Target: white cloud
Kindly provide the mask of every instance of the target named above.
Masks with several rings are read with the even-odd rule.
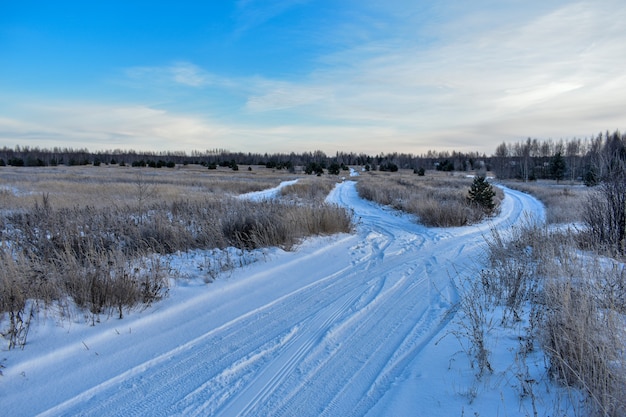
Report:
[[[236,12],[237,28],[236,33],[241,34],[247,31],[265,23],[275,17],[296,6],[306,3],[311,0],[239,0],[237,3],[237,14]]]
[[[85,146],[92,150],[119,148],[129,148],[147,150],[158,150],[162,149],[179,150],[203,149],[217,146],[218,142],[223,143],[229,135],[230,128],[218,123],[212,123],[198,117],[177,114],[144,106],[119,106],[84,103],[49,103],[44,105],[28,106],[20,109],[20,116],[0,119],[0,135],[6,143],[11,138],[17,144],[26,144],[45,147],[58,146],[62,143],[68,146]],[[36,124],[22,120],[37,120]]]
[[[626,3],[614,1],[595,1],[564,4],[551,10],[527,11],[525,2],[518,3],[519,10],[473,11],[477,17],[467,16],[445,23],[446,27],[468,22],[471,32],[457,26],[451,36],[439,31],[435,41],[427,44],[420,42],[421,33],[410,32],[406,21],[384,37],[369,39],[355,46],[324,57],[324,68],[313,72],[308,79],[290,83],[281,82],[256,84],[263,93],[256,93],[249,98],[247,107],[258,111],[283,109],[313,116],[332,125],[354,126],[367,132],[366,125],[392,129],[399,137],[410,138],[416,151],[465,138],[489,153],[501,141],[512,137],[545,136],[567,137],[592,133],[603,129],[624,128],[623,110],[626,106],[626,79],[623,74],[626,63],[626,33],[619,25],[626,17]],[[519,12],[523,17],[512,24],[515,19],[510,15]],[[480,22],[493,22],[481,27]]]
[[[378,153],[399,149],[407,139],[406,135],[393,128],[385,126],[351,126],[284,123],[280,124],[220,123],[198,116],[178,114],[145,106],[118,106],[87,103],[56,102],[30,106],[19,106],[19,114],[0,118],[0,136],[2,144],[6,146],[23,145],[45,147],[65,146],[77,148],[85,147],[93,151],[119,148],[150,151],[167,150],[187,151],[218,148],[236,151],[264,152],[302,152],[320,149],[332,154],[336,151],[350,151]]]
[[[321,101],[326,102],[332,98],[332,90],[322,86],[311,86],[281,81],[274,81],[256,78],[246,83],[254,90],[253,94],[249,96],[246,105],[246,109],[256,112],[279,110],[288,109]]]
[[[212,73],[187,60],[159,67],[133,67],[125,73],[135,84],[158,88],[158,98],[171,97],[167,111],[153,106],[60,104],[22,110],[24,117],[13,111],[0,120],[0,137],[21,144],[20,138],[50,138],[56,142],[89,140],[100,147],[128,146],[149,149],[189,149],[220,148],[266,152],[282,152],[320,149],[331,153],[337,150],[378,153],[391,151],[420,152],[436,148],[476,150],[491,153],[500,142],[529,136],[558,138],[591,134],[608,129],[625,129],[626,87],[626,33],[620,25],[626,18],[626,3],[617,0],[542,2],[539,8],[527,2],[438,2],[425,20],[412,2],[392,0],[384,3],[371,1],[374,12],[382,9],[385,13],[365,13],[363,18],[352,21],[356,31],[334,41],[332,51],[318,58],[308,76],[271,79],[255,75],[234,77]],[[281,1],[266,4],[251,0],[238,4],[241,28],[263,23],[299,2]],[[185,100],[210,101],[213,105],[229,99],[228,110],[220,113],[208,105],[191,115],[174,110],[182,86]],[[341,36],[343,25],[330,32],[324,39]],[[223,114],[219,122],[201,114]]]
[[[141,67],[133,67],[125,69],[125,73],[128,78],[136,82],[141,86],[154,84],[166,86],[169,85],[181,85],[191,87],[204,87],[215,84],[219,82],[218,78],[193,63],[185,62],[177,62],[170,65],[163,66]]]
[[[206,72],[205,72],[195,65],[188,63],[177,63],[170,68],[174,81],[178,83],[194,87],[204,86],[209,83],[209,78]]]

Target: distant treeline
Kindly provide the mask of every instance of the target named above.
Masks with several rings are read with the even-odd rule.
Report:
[[[291,169],[295,167],[321,167],[325,169],[336,163],[341,166],[361,166],[371,170],[394,171],[401,169],[438,169],[448,171],[458,170],[463,171],[484,167],[489,158],[485,154],[473,153],[429,151],[422,155],[399,153],[379,154],[374,156],[361,153],[350,153],[338,152],[334,155],[328,155],[322,151],[298,153],[281,153],[267,154],[234,152],[220,149],[203,151],[183,152],[139,152],[131,150],[120,150],[91,152],[87,149],[57,148],[49,149],[23,146],[12,148],[5,147],[0,150],[0,166],[55,166],[98,165],[107,164],[132,166],[171,167],[178,165],[198,164],[211,168],[219,166],[252,165],[261,165],[276,169]]]
[[[422,173],[426,170],[455,171],[485,170],[493,171],[499,179],[520,179],[526,181],[545,179],[584,181],[591,185],[626,162],[626,134],[606,131],[588,139],[550,140],[527,139],[516,143],[502,143],[495,150],[494,154],[490,156],[476,152],[436,151],[432,150],[420,155],[401,153],[378,154],[373,156],[362,153],[352,153],[338,152],[333,156],[318,150],[313,152],[268,154],[233,152],[222,149],[186,152],[139,152],[131,150],[119,150],[91,152],[86,149],[61,148],[43,149],[37,147],[19,146],[0,149],[0,166],[6,166],[108,165],[147,166],[156,168],[195,164],[213,169],[220,165],[238,169],[239,165],[263,165],[269,168],[294,170],[298,166],[308,173],[319,173],[324,169],[335,167],[360,166],[367,170],[394,171],[401,169],[411,169],[416,173]]]
[[[621,134],[618,130],[611,133],[607,131],[587,139],[576,139],[555,141],[551,140],[541,141],[529,138],[525,141],[510,144],[504,143],[500,144],[489,160],[490,166],[498,178],[503,179],[517,178],[526,181],[541,179],[550,179],[576,181],[583,181],[588,185],[592,185],[615,172],[624,172],[626,165],[626,134]]]

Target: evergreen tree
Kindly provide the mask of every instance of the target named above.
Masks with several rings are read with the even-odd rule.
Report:
[[[567,168],[565,160],[559,151],[552,158],[550,162],[550,171],[553,178],[556,179],[557,183],[562,180],[565,176],[566,168]]]
[[[339,175],[341,167],[338,163],[334,162],[332,163],[331,163],[328,169],[328,173],[331,175]]]
[[[599,179],[595,169],[594,167],[589,167],[585,173],[583,177],[583,181],[586,186],[591,187],[596,185],[599,183]]]
[[[494,211],[495,207],[494,199],[495,195],[492,185],[487,182],[485,176],[475,176],[467,197],[468,201],[473,204],[477,204],[482,207],[486,214],[490,214]]]
[[[320,165],[314,162],[310,162],[305,168],[305,173],[309,175],[310,175],[314,173],[318,176],[321,176],[323,173],[323,167]]]

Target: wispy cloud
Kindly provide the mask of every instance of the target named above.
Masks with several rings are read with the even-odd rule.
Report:
[[[218,82],[217,77],[194,64],[189,62],[178,62],[173,64],[164,66],[149,66],[133,67],[125,69],[125,75],[130,79],[142,85],[150,84],[171,85],[179,85],[198,88],[212,85]]]
[[[306,105],[323,102],[327,102],[332,99],[332,90],[324,86],[309,85],[263,79],[256,77],[246,83],[254,92],[249,96],[246,103],[246,109],[255,112],[259,112],[290,109]]]
[[[626,17],[626,5],[616,1],[565,3],[553,9],[525,15],[516,25],[508,25],[509,14],[518,10],[481,11],[474,19],[465,15],[458,23],[467,22],[474,31],[477,22],[484,20],[497,23],[472,32],[464,32],[458,26],[452,34],[439,33],[433,42],[426,44],[419,42],[404,25],[382,38],[375,38],[323,58],[326,67],[313,72],[309,78],[295,82],[267,82],[256,85],[262,92],[249,97],[247,108],[257,111],[286,109],[305,112],[338,125],[389,127],[402,137],[414,137],[415,148],[452,143],[462,138],[479,143],[490,142],[483,149],[493,149],[498,141],[516,136],[569,136],[591,133],[604,128],[617,128],[626,121],[618,110],[626,107],[626,96],[616,92],[626,90],[626,79],[622,73],[626,63],[626,33],[619,25]]]
[[[178,63],[170,68],[174,81],[180,84],[196,87],[207,85],[209,82],[209,78],[205,72],[195,65],[187,63]]]
[[[147,150],[166,149],[182,150],[210,148],[222,145],[230,134],[230,127],[214,122],[210,122],[203,118],[178,114],[145,106],[122,106],[67,102],[55,103],[32,105],[19,109],[19,113],[10,118],[0,118],[0,137],[14,140],[16,144],[27,143],[36,146],[57,146],[62,143],[68,146],[87,146],[93,150],[117,148],[130,148]],[[38,120],[34,124],[31,120]]]
[[[356,18],[339,20],[338,24],[317,34],[319,42],[330,46],[310,61],[310,71],[274,78],[240,70],[237,76],[209,71],[190,59],[161,66],[142,66],[125,69],[125,82],[144,87],[144,104],[135,94],[136,104],[112,105],[54,102],[46,106],[18,108],[4,99],[6,111],[0,122],[0,136],[22,144],[20,137],[58,142],[90,140],[95,146],[109,147],[132,143],[134,147],[182,149],[224,148],[264,152],[320,149],[330,152],[348,150],[376,153],[394,150],[416,152],[437,148],[477,150],[491,153],[499,142],[527,137],[554,138],[591,134],[625,126],[626,90],[626,33],[621,26],[626,19],[626,4],[621,0],[573,1],[550,1],[529,7],[527,2],[462,1],[436,2],[426,10],[406,0],[354,1]],[[237,3],[238,29],[245,31],[268,22],[302,3],[298,0],[246,1]],[[147,96],[161,105],[145,105]],[[194,114],[187,114],[183,109],[194,108]],[[195,99],[194,106],[184,106]]]
[[[239,35],[265,23],[291,9],[297,6],[308,3],[311,0],[239,0],[237,4],[235,17],[237,26],[235,34]]]

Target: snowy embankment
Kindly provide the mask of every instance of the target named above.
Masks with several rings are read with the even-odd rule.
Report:
[[[537,200],[520,192],[507,190],[500,215],[490,222],[466,228],[432,229],[415,224],[410,218],[360,199],[351,180],[337,185],[328,200],[353,209],[358,228],[354,234],[308,239],[295,252],[269,251],[265,261],[243,267],[209,285],[203,284],[196,266],[200,252],[173,258],[171,266],[191,279],[175,281],[167,299],[121,320],[111,318],[91,327],[51,316],[32,328],[27,348],[3,353],[4,376],[0,377],[0,404],[4,415],[167,416],[175,415],[272,416],[456,415],[477,411],[481,416],[498,414],[495,407],[468,408],[461,386],[473,378],[470,372],[451,371],[453,356],[463,361],[453,336],[437,343],[453,324],[451,311],[459,298],[450,278],[474,271],[484,248],[484,237],[492,226],[504,230],[525,220],[525,211],[543,217],[543,208]],[[506,415],[514,415],[514,404]]]

